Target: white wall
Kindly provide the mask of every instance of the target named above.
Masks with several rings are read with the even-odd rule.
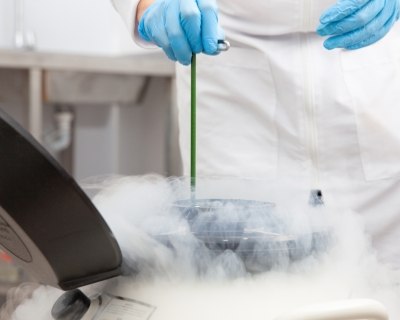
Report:
[[[37,42],[37,49],[41,51],[54,51],[89,54],[113,54],[146,52],[134,43],[118,14],[116,13],[109,0],[24,0],[25,8],[25,29],[34,31]],[[14,0],[0,0],[0,47],[12,48],[14,33]]]
[[[13,13],[14,15],[13,8],[14,4],[12,0],[0,0],[0,47],[11,47],[13,39],[12,37],[13,35],[13,26],[14,18]]]

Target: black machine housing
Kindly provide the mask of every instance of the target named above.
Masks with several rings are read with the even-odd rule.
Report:
[[[120,275],[121,271],[122,257],[120,249],[111,231],[91,201],[74,180],[33,137],[8,115],[0,109],[0,248],[25,269],[36,281],[66,290],[72,289]]]

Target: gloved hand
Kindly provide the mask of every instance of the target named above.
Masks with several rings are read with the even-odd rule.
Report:
[[[157,0],[147,8],[140,20],[138,28],[139,36],[146,41],[152,42],[163,49],[166,54],[171,60],[180,62],[185,65],[190,65],[192,53],[197,53],[216,54],[218,39],[224,39],[222,28],[218,25],[218,10],[216,0]]]
[[[336,48],[345,48],[351,50],[362,48],[375,43],[386,35],[400,16],[400,0],[339,0],[339,2],[325,11],[320,18],[321,25],[317,29],[317,33],[322,36],[330,35],[334,35],[326,40],[324,43],[325,48],[330,50]]]

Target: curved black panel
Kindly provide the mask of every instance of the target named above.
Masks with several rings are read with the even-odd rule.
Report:
[[[47,152],[39,143],[16,122],[0,109],[0,245],[16,261],[38,278],[41,282],[66,289],[72,289],[71,284],[76,287],[95,281],[99,281],[119,274],[122,258],[118,244],[107,225],[90,200],[71,177],[67,173]],[[52,272],[42,272],[50,268]]]

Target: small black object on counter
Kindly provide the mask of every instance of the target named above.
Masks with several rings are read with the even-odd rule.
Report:
[[[91,301],[83,292],[78,289],[74,289],[76,290],[69,291],[65,293],[57,300],[52,309],[52,317],[56,320],[81,320],[84,316],[90,307]]]

